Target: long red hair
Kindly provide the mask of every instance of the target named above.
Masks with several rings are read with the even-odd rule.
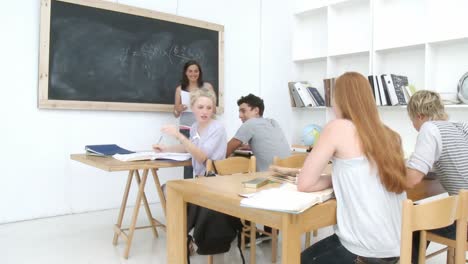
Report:
[[[356,72],[347,72],[336,79],[334,94],[335,103],[341,112],[343,118],[352,121],[357,131],[364,154],[377,168],[382,183],[389,192],[402,193],[406,188],[406,170],[400,135],[384,125],[381,120],[375,102],[369,82],[364,76]]]

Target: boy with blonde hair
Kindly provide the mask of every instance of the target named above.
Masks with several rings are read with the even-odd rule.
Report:
[[[419,131],[414,151],[407,161],[407,184],[410,189],[420,182],[427,173],[432,169],[446,191],[451,195],[456,195],[460,189],[468,189],[468,123],[449,122],[447,113],[446,113],[439,94],[435,92],[426,90],[422,90],[417,92],[411,97],[407,107],[407,111],[415,129]],[[455,240],[456,230],[455,222],[453,225],[441,229],[433,230],[436,234]],[[417,263],[417,248],[419,244],[419,235],[413,235],[413,263]]]

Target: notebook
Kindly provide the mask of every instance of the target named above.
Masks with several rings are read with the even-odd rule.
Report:
[[[164,159],[178,161],[182,161],[189,160],[192,156],[188,153],[184,153],[164,152],[142,151],[143,152],[138,152],[127,154],[117,154],[113,155],[114,158],[118,160],[127,162],[128,161],[152,160],[160,159]]]
[[[306,210],[316,204],[321,203],[333,197],[333,189],[329,188],[322,191],[306,193],[297,191],[297,185],[286,183],[280,187],[263,190],[254,194],[247,198],[242,199],[240,203],[241,206],[246,207],[257,208],[267,210],[285,212],[298,214]]]
[[[130,151],[119,146],[115,144],[105,144],[103,145],[87,145],[85,146],[86,154],[90,155],[101,156],[111,156],[118,153],[121,154],[126,154],[135,153],[132,151]]]

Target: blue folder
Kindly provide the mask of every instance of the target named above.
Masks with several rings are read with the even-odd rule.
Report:
[[[115,154],[126,154],[135,153],[132,151],[130,151],[119,146],[115,144],[106,144],[104,145],[89,145],[85,146],[85,151],[86,149],[87,154],[101,156],[111,156]]]

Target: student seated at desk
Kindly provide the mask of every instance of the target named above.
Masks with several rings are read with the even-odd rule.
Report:
[[[216,97],[213,91],[206,88],[202,88],[195,91],[191,94],[191,107],[195,116],[196,122],[192,126],[190,130],[190,139],[184,135],[173,125],[167,125],[162,127],[161,131],[166,134],[175,137],[181,144],[168,146],[157,144],[153,145],[154,151],[171,152],[186,152],[190,153],[192,157],[193,175],[198,176],[205,175],[206,169],[206,162],[208,159],[215,160],[220,160],[225,158],[227,139],[225,128],[221,123],[213,118],[216,105]]]
[[[405,188],[406,180],[403,152],[399,135],[384,125],[380,118],[367,78],[356,72],[348,72],[337,78],[334,95],[334,110],[337,118],[326,125],[318,141],[307,158],[298,176],[298,191],[318,191],[333,186],[337,204],[337,224],[335,228],[335,234],[318,242],[305,250],[301,256],[301,263],[335,263],[339,264],[362,263],[395,263],[399,260],[402,207],[402,203],[406,198]],[[331,158],[333,162],[332,176],[320,176]]]
[[[458,123],[449,121],[439,94],[435,92],[424,90],[420,90],[411,97],[407,107],[408,114],[412,122],[415,129],[419,131],[414,151],[407,161],[407,168],[408,186],[411,188],[420,182],[423,178],[432,168],[444,189],[451,195],[456,195],[460,189],[468,189],[468,123]],[[456,222],[450,226],[432,232],[450,239],[455,239],[456,233]],[[417,263],[418,256],[416,248],[419,244],[419,233],[415,232],[413,242],[413,263]]]
[[[253,154],[256,158],[256,165],[257,171],[267,171],[269,167],[273,162],[275,156],[282,158],[289,156],[291,152],[290,147],[284,134],[277,121],[273,119],[263,117],[265,107],[263,100],[259,97],[249,93],[247,96],[242,96],[237,102],[239,109],[239,114],[242,124],[232,139],[228,142],[226,156],[229,157],[233,152],[244,144],[248,144]],[[263,234],[257,236],[258,243],[272,238]],[[268,232],[272,232],[271,227],[265,226],[264,230]]]

